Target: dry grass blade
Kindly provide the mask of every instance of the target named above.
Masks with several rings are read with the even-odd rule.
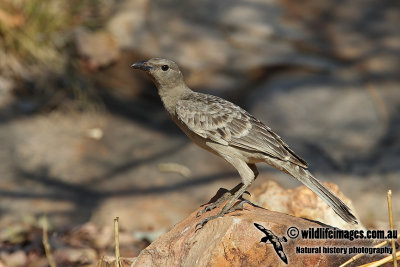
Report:
[[[354,256],[344,263],[339,266],[339,267],[343,267],[351,263],[365,255],[366,254],[360,253],[362,254],[358,254]],[[378,248],[383,246],[389,244],[390,241],[386,240],[388,241],[385,241],[375,246],[374,247],[374,248]]]
[[[396,240],[392,239],[383,242],[376,246],[374,247],[380,247],[389,243],[391,243],[393,251],[391,256],[388,256],[380,260],[374,262],[359,266],[360,267],[376,267],[381,266],[386,263],[393,261],[393,266],[397,267],[397,259],[400,259],[400,251],[396,253],[395,241]],[[388,208],[389,214],[389,218],[390,228],[392,232],[393,230],[393,225],[392,204],[392,198],[391,200],[392,193],[390,189],[387,194]],[[341,267],[346,265],[361,257],[364,254],[359,254],[352,258],[348,261],[340,266]]]
[[[391,262],[393,259],[394,258],[390,255],[380,260],[370,263],[363,265],[358,266],[361,267],[377,267],[381,266],[386,263]],[[396,258],[399,259],[400,259],[400,251],[396,253]]]
[[[390,229],[392,232],[394,228],[393,223],[392,205],[392,191],[390,190],[388,190],[387,197],[388,204],[389,220],[390,225]],[[393,252],[392,250],[393,261],[394,267],[398,267],[397,266],[396,252],[395,239],[392,238],[391,241]]]
[[[46,217],[42,217],[42,226],[43,234],[42,241],[45,251],[46,256],[51,267],[56,267],[56,264],[53,256],[51,252],[51,248],[48,239],[48,221]]]
[[[119,230],[118,223],[119,217],[116,217],[114,220],[114,226],[115,244],[115,263],[116,267],[121,267],[120,260],[119,242]]]
[[[380,266],[384,264],[393,260],[394,263],[393,263],[395,267],[397,267],[397,260],[400,256],[400,252],[396,252],[395,240],[391,239],[383,242],[375,246],[374,247],[374,248],[378,248],[388,244],[391,243],[393,251],[392,256],[388,256],[378,261],[370,263],[360,266],[360,267],[364,266],[367,267]],[[394,225],[393,227],[392,203],[392,198],[391,200],[392,193],[390,189],[387,194],[388,207],[389,213],[389,218],[390,228],[393,232]],[[351,263],[360,258],[366,254],[358,254],[353,257],[344,263],[339,266],[339,267],[343,267]]]

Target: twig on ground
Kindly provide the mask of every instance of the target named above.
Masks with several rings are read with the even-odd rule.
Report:
[[[358,254],[354,256],[344,263],[339,266],[339,267],[343,267],[351,263],[365,255],[366,254],[360,253],[362,254]],[[383,246],[389,244],[390,241],[388,240],[385,241],[375,246],[374,247],[374,248],[378,248]]]
[[[114,220],[114,226],[115,244],[115,266],[117,267],[121,267],[120,260],[119,242],[119,230],[118,223],[119,217],[116,217]]]
[[[394,228],[393,223],[392,205],[392,191],[390,190],[388,190],[387,197],[388,204],[389,220],[390,225],[390,229],[392,232]],[[396,251],[395,240],[393,237],[391,240],[392,248],[393,252],[392,250],[393,261],[394,267],[397,267]]]
[[[42,220],[42,226],[43,234],[42,241],[45,251],[46,256],[49,264],[51,267],[56,267],[56,264],[53,256],[51,252],[51,248],[48,239],[48,221],[46,217],[44,216],[43,215],[41,222]]]
[[[392,247],[392,255],[384,258],[377,261],[366,264],[359,266],[360,267],[376,267],[381,266],[386,263],[393,261],[393,263],[394,267],[397,267],[397,259],[400,259],[400,251],[396,253],[395,239],[392,238],[391,240],[387,240],[381,243],[376,246],[374,246],[374,248],[381,247],[387,244],[391,243]],[[393,231],[393,225],[392,204],[392,194],[391,190],[388,190],[387,197],[389,216],[390,230]],[[365,254],[358,254],[347,261],[343,264],[338,267],[342,267],[345,266],[359,258],[363,256]]]
[[[391,262],[393,259],[392,255],[391,255],[384,258],[374,262],[363,265],[357,266],[360,267],[377,267],[381,266],[386,263]],[[400,259],[400,252],[399,250],[396,254],[397,259]]]

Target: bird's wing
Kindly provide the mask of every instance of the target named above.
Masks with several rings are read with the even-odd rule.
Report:
[[[193,93],[178,101],[176,108],[176,114],[179,120],[184,124],[192,131],[201,137],[209,139],[220,144],[234,146],[251,151],[267,154],[269,156],[294,163],[303,167],[307,167],[307,163],[293,152],[288,145],[283,142],[280,137],[276,134],[268,127],[244,110],[230,102],[215,96],[198,93]]]

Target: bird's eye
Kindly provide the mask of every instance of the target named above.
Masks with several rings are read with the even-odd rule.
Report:
[[[164,65],[160,68],[164,71],[166,71],[170,68],[169,67],[168,65]]]

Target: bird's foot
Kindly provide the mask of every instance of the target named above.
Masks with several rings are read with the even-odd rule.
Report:
[[[205,206],[204,209],[201,210],[197,212],[196,217],[198,217],[202,214],[212,210],[219,207],[220,206],[229,199],[231,199],[233,194],[231,191],[227,191],[219,198],[214,202]],[[247,191],[243,192],[246,193],[250,196],[252,195]]]
[[[202,229],[205,224],[210,221],[219,217],[221,217],[226,213],[221,213],[221,212],[216,215],[208,217],[204,219],[200,222],[196,224],[195,229],[196,232],[201,229]]]
[[[226,201],[232,197],[232,193],[229,191],[226,192],[214,202],[205,206],[204,209],[201,210],[197,212],[196,217],[200,216],[202,214],[212,210],[218,207],[224,203]]]
[[[246,200],[242,200],[237,204],[226,210],[222,209],[218,214],[208,217],[202,220],[200,223],[196,224],[195,229],[196,231],[202,229],[205,224],[210,221],[219,217],[223,217],[225,214],[233,212],[233,211],[242,210],[244,209],[243,205],[246,203],[253,205],[250,201]]]
[[[241,201],[237,204],[231,207],[226,213],[230,213],[238,210],[244,210],[244,206],[242,206],[246,203],[254,206],[255,205],[248,200],[245,199]]]

